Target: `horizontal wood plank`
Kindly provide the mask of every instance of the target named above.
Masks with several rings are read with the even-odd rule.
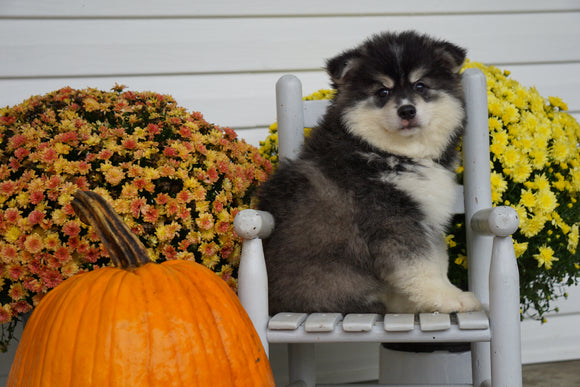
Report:
[[[525,319],[521,324],[522,344],[522,362],[525,364],[552,361],[561,361],[573,359],[580,359],[580,330],[577,329],[579,320],[579,314],[568,314],[560,313],[548,318],[548,323],[543,324],[538,321]],[[578,298],[574,301],[578,302]]]
[[[19,103],[30,96],[43,94],[67,86],[78,88],[94,87],[108,91],[116,82],[127,85],[129,89],[137,91],[149,90],[172,95],[179,105],[188,109],[202,112],[207,120],[213,123],[238,129],[266,128],[275,121],[275,96],[274,87],[277,80],[284,73],[255,73],[249,74],[199,75],[136,77],[127,76],[94,78],[0,79],[0,106],[11,106]],[[543,97],[554,96],[561,97],[568,105],[572,113],[580,113],[580,68],[579,64],[554,64],[519,66],[506,66],[512,73],[511,77],[525,86],[536,86]],[[303,92],[306,96],[317,90],[329,87],[328,76],[322,71],[296,73],[303,83]],[[258,130],[263,134],[265,129]]]
[[[0,16],[5,17],[172,17],[207,17],[277,15],[351,15],[376,14],[456,13],[507,12],[525,12],[579,10],[580,6],[576,0],[514,0],[508,1],[496,0],[476,2],[467,2],[459,0],[419,0],[412,2],[385,2],[381,0],[368,0],[361,2],[339,2],[331,0],[314,1],[308,0],[294,0],[290,2],[276,2],[269,0],[247,0],[243,1],[231,0],[193,1],[185,0],[126,0],[122,1],[112,0],[89,1],[51,0],[4,0],[0,6]]]
[[[359,17],[261,18],[116,20],[45,20],[7,19],[0,22],[0,36],[11,36],[0,41],[0,78],[133,75],[237,73],[244,72],[306,71],[319,69],[324,66],[324,60],[358,43],[370,35],[386,29],[395,30],[418,29],[469,48],[469,57],[487,63],[513,63],[580,62],[580,12],[554,13],[458,15],[376,16]]]
[[[103,90],[109,90],[117,83],[127,85],[129,90],[140,91],[148,90],[172,95],[179,105],[191,110],[202,112],[207,120],[218,125],[239,128],[266,127],[275,121],[275,82],[284,73],[269,73],[265,74],[253,74],[178,76],[129,77],[125,76],[98,78],[77,78],[0,80],[0,106],[11,106],[19,103],[32,95],[41,95],[66,86],[77,88],[94,87]],[[326,74],[323,71],[299,74],[303,84],[303,90],[307,94],[329,86]]]

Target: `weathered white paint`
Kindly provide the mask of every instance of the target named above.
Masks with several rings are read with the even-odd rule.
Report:
[[[0,36],[10,36],[9,40],[0,41],[0,74],[10,77],[81,76],[232,73],[295,70],[314,70],[322,67],[325,59],[375,33],[386,29],[395,30],[415,29],[447,39],[469,48],[469,56],[488,63],[543,63],[557,57],[557,62],[578,61],[580,49],[580,12],[454,15],[364,16],[358,17],[254,18],[102,19],[4,19],[0,24]],[[539,25],[552,27],[538,28]]]
[[[78,88],[94,87],[103,90],[109,90],[117,83],[126,85],[132,90],[153,90],[160,93],[172,95],[180,105],[190,110],[202,111],[208,121],[224,126],[229,126],[243,133],[244,129],[267,128],[275,119],[276,114],[274,85],[283,72],[260,73],[188,75],[123,76],[89,77],[74,78],[70,77],[18,79],[3,77],[0,73],[0,106],[16,105],[32,95],[43,94],[67,86]],[[543,64],[529,65],[505,65],[500,68],[511,71],[511,77],[527,87],[535,86],[542,96],[559,96],[567,103],[571,112],[580,114],[580,61],[576,63]],[[329,88],[329,81],[325,71],[316,71],[297,72],[303,84],[303,91],[306,96],[317,90]]]
[[[411,3],[405,2],[385,2],[381,0],[368,0],[361,2],[353,2],[325,0],[313,2],[309,0],[295,0],[291,2],[273,2],[269,0],[247,0],[243,1],[227,0],[198,1],[194,3],[188,0],[103,0],[96,2],[89,0],[72,1],[68,0],[31,1],[11,0],[4,0],[0,10],[0,14],[13,17],[181,17],[272,16],[300,16],[307,17],[313,15],[341,15],[354,16],[358,15],[395,14],[407,15],[427,13],[432,14],[504,12],[566,11],[580,8],[576,0],[553,0],[549,2],[542,0],[493,0],[473,3],[454,0],[440,0],[436,2],[428,0],[416,0]]]

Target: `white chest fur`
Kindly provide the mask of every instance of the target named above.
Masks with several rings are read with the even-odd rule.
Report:
[[[445,226],[450,218],[456,197],[456,187],[455,174],[435,162],[428,160],[421,160],[417,164],[403,172],[395,174],[390,173],[384,175],[384,179],[406,193],[419,203],[421,209],[425,215],[425,222],[429,225],[436,228],[441,228]]]

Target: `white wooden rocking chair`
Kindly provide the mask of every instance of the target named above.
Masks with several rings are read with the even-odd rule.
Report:
[[[516,211],[508,207],[492,207],[491,199],[486,78],[480,70],[468,69],[463,74],[462,82],[466,100],[467,123],[463,143],[464,165],[464,187],[457,186],[461,194],[454,212],[465,214],[467,245],[469,265],[468,276],[469,289],[475,293],[484,306],[485,312],[449,314],[391,315],[380,316],[372,314],[355,315],[282,313],[270,317],[268,313],[268,282],[261,239],[267,237],[275,227],[273,217],[264,211],[246,210],[239,213],[234,222],[236,233],[244,239],[239,274],[239,296],[255,327],[268,354],[269,343],[289,343],[289,369],[291,385],[314,386],[316,377],[314,353],[314,343],[340,342],[415,343],[422,342],[471,343],[472,386],[522,386],[520,343],[519,276],[511,236],[518,228],[519,222]],[[302,101],[302,85],[296,76],[286,75],[278,81],[276,88],[279,153],[281,158],[292,158],[297,155],[303,140],[303,128],[315,126],[329,101]]]

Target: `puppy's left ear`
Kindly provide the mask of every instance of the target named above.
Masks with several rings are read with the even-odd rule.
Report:
[[[444,66],[448,68],[452,73],[458,73],[461,69],[466,58],[467,51],[464,49],[448,42],[440,42],[438,46],[437,51],[439,55],[440,60],[442,61]]]
[[[359,49],[353,49],[345,52],[331,59],[327,60],[326,65],[326,69],[331,78],[334,88],[338,89],[347,81],[351,73],[358,65],[361,55]]]

